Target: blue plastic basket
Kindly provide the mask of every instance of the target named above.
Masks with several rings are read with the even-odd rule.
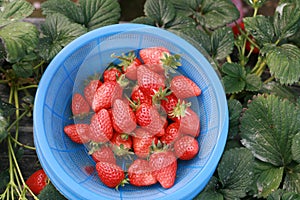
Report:
[[[65,47],[52,61],[45,72],[40,82],[35,100],[34,113],[34,139],[39,159],[44,169],[51,181],[62,194],[69,199],[162,199],[192,199],[205,187],[215,170],[223,152],[227,137],[228,129],[228,114],[226,97],[221,83],[216,73],[206,58],[197,49],[181,38],[174,34],[159,28],[136,24],[120,24],[103,27],[88,33],[78,38]],[[119,191],[107,187],[102,184],[96,173],[89,174],[83,168],[95,164],[89,155],[86,148],[82,145],[73,143],[63,132],[63,127],[71,122],[71,115],[70,106],[73,89],[79,90],[81,81],[94,73],[103,71],[111,61],[110,55],[114,53],[118,54],[152,46],[163,46],[167,48],[173,53],[181,54],[181,71],[194,81],[202,89],[202,94],[197,98],[199,106],[197,111],[200,117],[201,125],[199,140],[200,150],[196,158],[189,161],[179,162],[176,181],[173,187],[169,189],[164,189],[158,184],[147,187],[137,187],[129,185],[119,188]]]

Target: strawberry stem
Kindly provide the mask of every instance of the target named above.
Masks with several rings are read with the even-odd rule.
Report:
[[[186,103],[183,99],[182,103],[180,99],[178,99],[178,101],[176,105],[171,113],[169,113],[169,116],[172,118],[179,118],[183,117],[187,114],[186,109],[187,111],[187,108],[191,106],[191,102]]]

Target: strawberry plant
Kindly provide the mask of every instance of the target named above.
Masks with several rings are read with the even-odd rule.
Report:
[[[194,198],[199,199],[300,199],[300,193],[300,134],[299,82],[300,74],[300,4],[298,0],[279,0],[277,7],[271,15],[260,14],[261,8],[270,1],[264,0],[244,0],[244,6],[254,11],[243,15],[242,23],[235,22],[241,14],[230,0],[146,0],[144,4],[144,15],[136,18],[129,22],[146,24],[168,30],[184,38],[205,54],[219,75],[227,95],[230,118],[230,125],[226,148],[213,176],[204,190]],[[1,1],[0,22],[0,60],[1,89],[4,93],[0,100],[0,144],[6,148],[8,159],[8,168],[0,171],[0,199],[26,198],[30,195],[37,199],[51,199],[55,190],[52,184],[48,184],[38,197],[28,187],[19,164],[20,154],[24,148],[34,150],[34,147],[23,144],[19,141],[20,133],[20,123],[27,118],[31,118],[35,90],[47,65],[62,48],[77,37],[89,31],[102,26],[118,23],[121,15],[120,5],[117,0],[79,0],[77,4],[68,0],[49,0],[41,5],[45,20],[39,28],[23,20],[32,14],[33,7],[24,0]],[[148,155],[147,149],[142,149],[141,143],[151,144],[155,138],[150,134],[148,138],[133,138],[133,149],[140,149],[141,157]],[[95,81],[85,95],[91,109],[101,110],[101,104],[93,105],[91,101],[101,84]],[[141,83],[142,87],[138,88],[131,98],[145,99],[144,103],[153,101],[146,98],[144,93],[149,93],[148,85]],[[172,142],[177,133],[176,125],[180,121],[175,121],[169,137],[164,139]],[[128,71],[135,57],[124,57],[122,64]],[[157,90],[161,86],[165,87],[160,77],[155,74]],[[176,59],[168,60],[168,53],[162,53],[162,59],[171,62],[177,66]],[[131,173],[139,180],[136,184],[145,184],[142,175]],[[116,95],[121,89],[114,83],[107,86],[116,89]],[[134,163],[147,170],[149,163],[140,163]],[[142,68],[136,72],[144,75],[146,70]],[[102,115],[108,117],[109,113],[103,110]],[[94,121],[101,120],[96,115]],[[122,181],[124,179],[120,171]]]

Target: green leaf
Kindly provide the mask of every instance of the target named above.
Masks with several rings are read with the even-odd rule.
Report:
[[[195,15],[196,18],[200,24],[210,29],[215,29],[223,26],[230,23],[239,18],[240,14],[238,10],[234,4],[230,1],[226,0],[204,0],[197,8],[198,10],[200,6],[200,11],[196,10]]]
[[[145,15],[149,17],[154,20],[157,25],[158,23],[158,26],[163,27],[174,19],[176,15],[176,12],[174,8],[172,3],[170,1],[160,0],[148,0],[145,2],[144,9]]]
[[[41,25],[41,30],[43,34],[41,41],[40,53],[41,57],[48,61],[50,61],[62,48],[75,39],[86,32],[88,30],[82,26],[76,23],[73,23],[66,18],[61,15],[57,14],[53,15],[51,15],[46,17],[45,23]]]
[[[289,169],[286,174],[283,185],[283,189],[285,189],[287,191],[294,192],[298,194],[300,194],[300,183],[299,185],[300,179],[300,164],[297,165],[292,167],[289,167]]]
[[[230,54],[231,54],[234,46],[234,36],[231,28],[229,27],[224,27],[218,29],[213,32],[211,38],[211,43],[212,51],[211,53],[212,57],[213,57],[218,60],[221,60],[225,58]]]
[[[7,169],[3,170],[1,170],[0,175],[0,191],[4,191],[6,187],[9,182],[10,178],[9,177],[10,173],[9,175],[9,170]],[[0,142],[1,144],[1,140],[0,138]]]
[[[140,16],[142,17],[138,17],[132,20],[131,23],[144,24],[148,25],[155,26],[155,22],[152,18],[145,16]]]
[[[284,85],[281,85],[280,83],[273,81],[263,85],[262,92],[265,93],[273,94],[282,98],[284,98],[288,99],[293,102],[297,102],[297,98],[299,98],[299,94],[294,90],[288,86]]]
[[[231,100],[228,100],[229,120],[229,131],[228,136],[230,139],[234,139],[238,133],[239,129],[239,121],[242,110],[242,105],[239,101],[234,99],[229,99]]]
[[[246,31],[248,31],[255,39],[258,44],[260,44],[260,46],[264,45],[266,43],[272,43],[274,42],[275,34],[273,25],[271,19],[268,17],[259,15],[255,17],[246,17],[243,19],[245,26]]]
[[[0,29],[0,37],[4,42],[4,43],[6,50],[6,60],[9,62],[15,62],[21,59],[22,57],[31,52],[35,49],[38,43],[38,31],[35,25],[31,24],[32,23],[21,22],[17,22],[8,25]]]
[[[290,192],[285,191],[281,189],[279,189],[275,191],[270,194],[267,198],[267,200],[295,200],[300,199],[300,195],[296,193]]]
[[[288,164],[292,161],[291,149],[292,137],[300,131],[300,123],[298,123],[300,119],[300,112],[299,108],[286,99],[284,100],[273,95],[267,95],[263,96],[259,95],[248,104],[248,108],[244,113],[241,119],[240,134],[242,139],[241,141],[244,146],[251,150],[255,157],[260,160],[278,166],[283,166]]]
[[[266,62],[268,66],[270,69],[271,74],[275,76],[275,78],[279,79],[280,83],[283,84],[292,84],[299,81],[300,75],[300,48],[294,45],[290,44],[284,44],[281,46],[267,46],[268,50],[269,50],[267,54],[266,55]]]
[[[2,112],[0,112],[2,115],[3,116],[6,118],[7,118],[13,115],[14,114],[16,110],[15,106],[0,99],[0,111]]]
[[[14,0],[16,1],[6,2],[1,4],[0,19],[0,25],[1,27],[6,25],[9,24],[14,23],[23,19],[27,17],[33,13],[34,7],[28,2],[24,0]]]
[[[26,55],[18,62],[12,65],[12,67],[15,73],[18,77],[27,78],[32,76],[33,74],[33,70],[35,62],[33,62],[37,59],[37,55],[35,53],[31,53],[31,54]]]
[[[66,17],[71,21],[76,23],[83,24],[84,24],[84,18],[78,5],[73,2],[69,0],[50,0],[43,2],[41,5],[42,13],[47,16],[47,15],[58,14],[64,15]]]
[[[120,5],[117,0],[79,0],[79,3],[81,7],[81,11],[84,17],[84,24],[88,29],[89,31],[103,26],[120,23],[119,22],[121,10]]]
[[[289,3],[281,3],[276,9],[274,16],[274,27],[276,35],[281,39],[285,39],[292,36],[299,31],[300,25],[300,7],[295,4]]]
[[[222,157],[217,169],[218,174],[220,180],[222,184],[222,189],[220,189],[221,192],[226,199],[239,199],[245,197],[249,189],[249,185],[251,185],[253,180],[253,164],[254,158],[249,150],[245,148],[233,148],[235,149],[230,149],[225,152]]]
[[[66,198],[61,194],[60,193],[53,185],[51,182],[49,184],[45,186],[45,187],[40,193],[38,196],[39,199],[48,200],[66,200]]]
[[[292,148],[291,146],[292,152],[293,160],[298,161],[296,162],[300,163],[300,133],[297,133],[294,137],[292,143]]]
[[[245,88],[246,84],[245,80],[246,76],[246,72],[244,68],[240,65],[236,63],[224,63],[222,67],[222,72],[226,74],[222,79],[223,83],[224,84],[226,93],[230,94],[231,93],[236,93],[240,92]]]
[[[250,91],[257,91],[261,89],[262,85],[262,83],[261,78],[254,74],[247,74],[246,77],[246,86],[245,90]]]
[[[209,200],[207,199],[216,200],[222,200],[224,199],[223,195],[217,192],[209,190],[210,191],[205,191],[200,193],[198,196],[193,199],[194,200]]]
[[[175,8],[178,12],[178,13],[182,14],[186,16],[192,16],[197,12],[203,1],[204,0],[170,0],[173,4]]]
[[[257,161],[259,162],[255,162],[255,171],[256,185],[257,189],[258,197],[262,197],[266,198],[269,195],[275,190],[277,190],[281,182],[283,177],[284,167],[276,167],[270,164],[261,162]]]

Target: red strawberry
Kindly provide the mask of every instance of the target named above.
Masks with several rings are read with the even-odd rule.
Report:
[[[145,95],[152,96],[155,92],[159,90],[159,88],[164,88],[165,86],[165,82],[164,84],[165,79],[163,76],[149,69],[144,65],[141,65],[137,70],[137,80],[139,88],[140,88]]]
[[[120,70],[115,67],[111,67],[111,68],[106,69],[103,74],[103,80],[104,82],[113,81],[117,81],[118,77],[120,77],[122,73]]]
[[[180,134],[179,130],[180,126],[180,124],[175,122],[175,123],[168,124],[170,125],[166,128],[165,133],[160,139],[161,142],[167,144],[171,144],[173,143],[179,138]]]
[[[153,143],[156,144],[158,140],[157,137],[152,135],[147,131],[141,128],[137,128],[135,131],[135,136],[131,139],[133,139],[133,148],[134,152],[138,157],[142,158],[146,158],[149,156],[151,149],[151,147]]]
[[[131,136],[125,133],[121,133],[115,132],[112,138],[111,137],[111,142],[113,145],[113,151],[115,154],[116,155],[121,157],[125,156],[129,156],[134,153],[131,151],[133,144]]]
[[[72,98],[71,108],[72,110],[73,115],[81,115],[89,113],[90,109],[90,107],[88,103],[84,97],[80,94],[79,93],[75,93]]]
[[[191,97],[198,96],[201,94],[201,89],[190,79],[185,76],[181,75],[177,76],[176,76],[171,80],[170,87],[171,90],[178,99],[182,99]]]
[[[177,104],[178,102],[178,98],[173,94],[175,93],[172,93],[166,96],[165,97],[165,98],[160,101],[161,105],[165,110],[167,114],[171,113],[174,109],[174,108]]]
[[[129,133],[133,131],[136,127],[136,118],[134,113],[128,103],[120,99],[116,99],[114,103],[113,102],[112,113],[112,118],[113,126],[116,131],[120,133]]]
[[[132,102],[133,100],[136,103],[145,103],[151,105],[152,103],[152,98],[149,96],[144,94],[140,89],[138,85],[134,86],[136,87],[133,87],[131,95]]]
[[[153,175],[161,185],[164,188],[169,188],[173,186],[175,182],[177,167],[177,160],[173,152],[167,150],[165,151],[160,151],[162,150],[155,152],[150,156],[149,160],[149,164],[151,168],[153,171],[152,173]]]
[[[175,142],[174,147],[176,157],[177,157],[182,160],[189,160],[195,157],[197,154],[199,150],[199,145],[197,140],[193,137],[187,135],[182,137]]]
[[[136,114],[136,118],[138,125],[139,125],[153,135],[160,133],[164,127],[165,121],[163,121],[158,111],[155,106],[144,103],[142,103],[137,109],[135,113]]]
[[[109,81],[108,82],[104,82],[97,90],[94,97],[92,105],[92,109],[96,112],[103,108],[110,108],[112,105],[115,99],[121,98],[123,89],[122,88],[117,82]]]
[[[152,171],[147,160],[139,159],[137,159],[131,164],[128,170],[128,177],[131,184],[137,186],[148,186],[156,183],[157,181],[152,174]]]
[[[118,58],[122,62],[117,65],[123,68],[122,69],[122,70],[125,75],[128,79],[135,80],[137,79],[137,68],[141,65],[141,61],[138,59],[133,51],[132,51],[127,54],[129,55],[122,54],[122,56],[115,56],[113,53],[112,57]]]
[[[35,195],[38,195],[44,188],[47,184],[48,184],[49,180],[43,169],[40,169],[35,172],[26,180],[26,184]]]
[[[110,140],[113,134],[113,129],[110,117],[108,111],[105,109],[101,109],[101,110],[93,115],[91,119],[90,128],[91,134],[90,132],[91,138],[91,140],[95,142],[106,142]]]
[[[65,134],[74,142],[79,144],[83,144],[89,142],[90,140],[90,128],[89,124],[70,124],[65,126],[64,129]]]
[[[96,90],[102,85],[102,82],[99,80],[91,80],[87,86],[85,86],[84,91],[84,96],[87,101],[88,102],[91,107],[92,105],[92,104]]]
[[[124,186],[125,183],[128,183],[126,177],[125,179],[125,174],[122,168],[115,164],[107,162],[101,162],[101,161],[96,164],[96,169],[99,177],[102,182],[103,183],[107,186],[111,188],[116,188],[117,190],[119,185]]]
[[[93,159],[96,163],[101,161],[103,162],[107,162],[111,163],[116,164],[116,159],[114,154],[110,146],[109,146],[103,145],[105,146],[102,146],[96,150],[93,151],[91,155]]]

